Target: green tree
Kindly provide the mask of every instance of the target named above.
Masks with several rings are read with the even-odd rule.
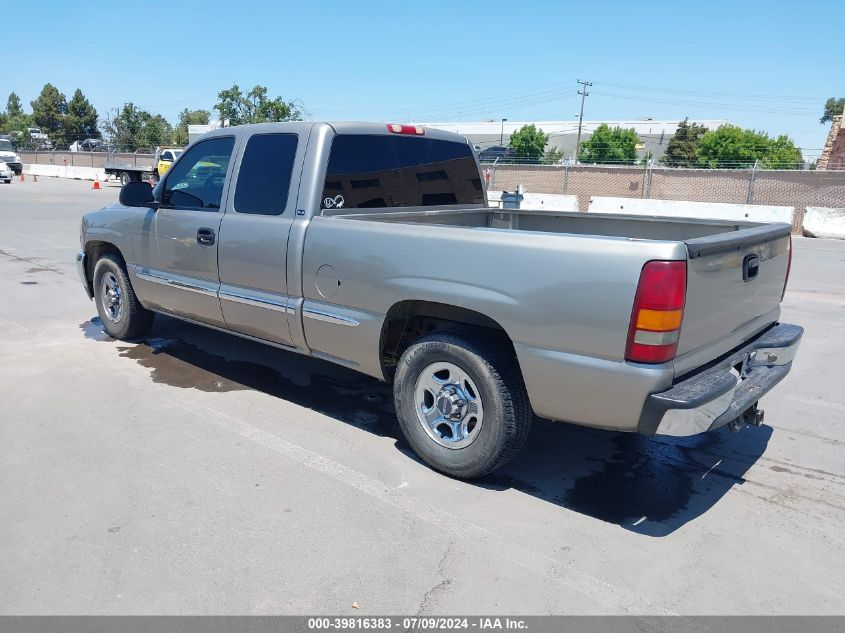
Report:
[[[104,130],[114,144],[121,150],[132,151],[139,149],[150,150],[159,145],[168,145],[172,143],[173,129],[169,122],[161,115],[154,115],[135,106],[132,102],[127,102],[120,109],[112,112],[110,117],[103,123]]]
[[[98,127],[98,113],[78,88],[68,103],[67,112],[63,122],[63,137],[69,143],[87,138],[99,138],[100,134]]]
[[[210,120],[210,112],[206,110],[192,110],[184,109],[179,116],[179,121],[173,132],[173,143],[176,145],[187,145],[189,140],[188,129],[188,125],[207,125]]]
[[[548,140],[548,134],[543,133],[541,129],[536,128],[534,124],[525,125],[512,135],[511,134],[509,145],[514,151],[517,157],[521,159],[532,159],[536,161],[543,156]]]
[[[546,150],[542,160],[543,164],[555,165],[562,163],[563,153],[561,149],[555,147],[551,147]]]
[[[7,117],[11,118],[21,116],[23,113],[23,111],[20,99],[16,93],[12,92],[9,96],[7,102],[6,113]]]
[[[759,166],[769,169],[799,169],[803,167],[803,157],[799,148],[796,148],[792,140],[785,135],[774,138],[769,137],[766,133],[731,125],[724,125],[715,130],[707,132],[701,137],[698,148],[698,165],[702,167],[715,168],[749,168],[759,161]]]
[[[39,128],[45,133],[57,144],[64,144],[64,139],[62,126],[68,108],[66,99],[64,94],[51,84],[47,82],[37,98],[30,103],[33,110],[32,118]]]
[[[160,114],[153,115],[149,113],[142,111],[143,117],[143,127],[138,144],[139,148],[143,148],[152,151],[156,146],[165,145],[169,145],[173,143],[173,126]]]
[[[701,137],[707,132],[707,128],[694,122],[691,123],[686,119],[678,124],[678,128],[673,136],[668,142],[665,153],[661,160],[663,164],[672,167],[682,167],[691,168],[697,166],[698,154],[698,147]]]
[[[579,162],[602,164],[634,164],[636,160],[636,147],[640,140],[633,128],[624,129],[619,127],[611,128],[604,122],[593,133],[590,138],[580,144]]]
[[[820,119],[821,124],[832,121],[834,115],[835,116],[842,115],[845,108],[845,97],[837,99],[831,97],[825,102],[823,115]]]
[[[22,107],[20,99],[16,93],[12,92],[9,96],[7,102],[6,112],[0,115],[0,133],[8,134],[12,132],[22,132],[14,140],[20,146],[24,146],[28,144],[30,140],[29,134],[27,130],[28,127],[33,127],[33,122],[31,116],[24,113]]]
[[[218,92],[218,102],[213,108],[219,112],[219,117],[221,121],[229,120],[229,125],[282,121],[302,120],[302,113],[295,101],[285,101],[280,97],[270,99],[267,95],[267,88],[257,85],[245,95],[237,84],[234,84],[231,88]]]

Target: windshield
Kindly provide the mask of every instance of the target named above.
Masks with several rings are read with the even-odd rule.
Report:
[[[14,148],[9,140],[5,139],[0,139],[0,151],[14,151]]]

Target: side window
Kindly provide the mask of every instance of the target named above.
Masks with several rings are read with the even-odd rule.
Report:
[[[161,202],[165,206],[194,209],[215,210],[220,208],[225,177],[234,146],[234,137],[219,137],[200,142],[188,150],[184,159],[168,170]]]
[[[472,148],[465,143],[413,136],[385,135],[337,135],[332,144],[322,198],[322,208],[360,208],[434,206],[483,203],[483,190]]]
[[[164,151],[161,156],[161,160],[168,161],[173,161],[173,155],[168,151]]]
[[[298,140],[297,135],[286,133],[277,134],[256,134],[250,137],[246,145],[239,169],[235,194],[234,208],[237,213],[269,215],[279,215],[283,213],[287,204]]]

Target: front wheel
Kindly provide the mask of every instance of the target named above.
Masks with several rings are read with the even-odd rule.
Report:
[[[97,309],[106,333],[119,340],[135,339],[143,337],[151,328],[154,317],[154,313],[144,308],[136,297],[127,274],[119,258],[112,254],[106,254],[97,261],[94,270],[94,297]]]
[[[424,461],[437,470],[456,478],[474,478],[483,476],[503,466],[515,456],[525,443],[532,421],[532,413],[516,358],[507,342],[488,340],[483,336],[452,332],[435,332],[424,337],[407,349],[400,359],[395,376],[394,393],[397,416],[404,436],[414,450]]]

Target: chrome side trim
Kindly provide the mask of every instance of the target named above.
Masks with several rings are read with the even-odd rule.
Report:
[[[219,293],[220,298],[256,307],[266,308],[274,311],[287,312],[287,307],[285,304],[263,299],[253,296],[252,297],[241,294],[225,291],[221,289]]]
[[[305,307],[303,309],[303,316],[317,320],[339,325],[354,327],[359,326],[359,322],[351,318],[333,313],[313,308]]]
[[[305,351],[299,348],[245,334],[232,330],[189,318],[185,316],[166,310],[162,308],[156,307],[153,311],[191,324],[211,329],[222,333],[229,334],[244,339],[274,347],[286,351],[294,352],[299,354],[308,355]]]
[[[137,270],[136,274],[142,279],[153,282],[172,286],[210,296],[217,296],[217,290],[185,282],[168,277],[152,273],[148,271]]]

